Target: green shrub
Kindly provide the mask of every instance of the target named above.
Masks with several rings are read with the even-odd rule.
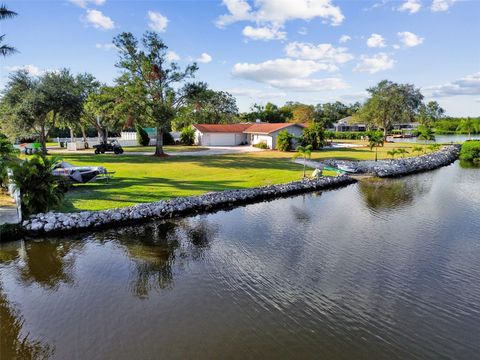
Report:
[[[317,150],[323,147],[325,143],[325,133],[324,129],[322,125],[318,123],[313,123],[304,129],[302,138],[301,139],[302,146],[312,145],[312,150]]]
[[[251,145],[253,146],[260,149],[269,149],[269,148],[266,142],[263,141],[256,144]]]
[[[0,243],[3,242],[13,241],[21,239],[21,238],[24,234],[23,228],[22,228],[21,224],[3,224],[1,225],[0,226]]]
[[[166,131],[164,132],[163,133],[163,145],[175,145],[175,141],[173,137],[170,132]]]
[[[189,146],[194,144],[195,140],[195,130],[194,128],[190,126],[185,126],[181,131],[180,136],[180,140],[182,144],[187,145]]]
[[[148,146],[150,142],[150,139],[147,133],[141,126],[137,125],[136,128],[136,136],[138,144],[142,146]]]
[[[476,140],[478,141],[468,141],[464,142],[461,149],[460,158],[462,160],[480,163],[480,141]]]
[[[60,204],[67,189],[63,178],[53,175],[52,172],[55,166],[60,160],[55,158],[50,159],[42,155],[34,155],[31,159],[27,159],[13,166],[13,174],[12,181],[20,191],[22,210],[25,216],[41,212],[45,212]]]
[[[6,186],[7,182],[7,168],[17,161],[18,159],[16,156],[17,151],[6,137],[6,136],[0,133],[0,188]]]
[[[324,136],[324,138],[328,139],[353,140],[361,140],[362,138],[367,136],[367,132],[343,132],[329,131],[325,131]]]
[[[289,151],[292,149],[292,145],[293,135],[286,130],[284,130],[279,132],[276,141],[276,146],[277,150],[282,151]]]

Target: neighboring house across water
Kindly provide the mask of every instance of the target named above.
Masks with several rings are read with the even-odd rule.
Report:
[[[245,144],[255,145],[263,142],[267,144],[268,148],[275,149],[276,145],[276,139],[280,131],[285,130],[295,136],[301,135],[305,126],[301,124],[287,123],[243,123],[241,124],[197,124],[193,125],[195,129],[195,144],[205,146],[226,146],[247,145]]]
[[[337,132],[360,132],[365,131],[367,130],[367,126],[365,124],[351,123],[353,116],[349,116],[344,118],[333,124],[333,126],[330,130]]]

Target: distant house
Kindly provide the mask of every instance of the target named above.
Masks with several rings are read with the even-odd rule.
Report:
[[[359,132],[366,131],[368,127],[364,124],[359,124],[355,123],[351,124],[353,117],[349,116],[344,118],[333,124],[333,127],[330,129],[337,132]]]
[[[242,123],[240,124],[197,124],[193,125],[195,129],[195,144],[206,146],[229,146],[244,145],[248,144],[253,145],[264,142],[271,149],[275,149],[277,136],[280,131],[285,130],[295,136],[301,135],[305,125],[290,123]]]

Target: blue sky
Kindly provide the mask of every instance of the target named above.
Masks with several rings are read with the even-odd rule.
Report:
[[[116,68],[117,54],[111,43],[113,36],[126,30],[139,36],[147,29],[158,31],[173,53],[169,55],[183,65],[197,60],[200,68],[196,79],[205,81],[214,89],[228,91],[235,95],[240,109],[245,112],[251,104],[270,101],[280,105],[289,100],[314,104],[337,100],[348,102],[365,99],[365,89],[383,79],[412,83],[421,88],[427,99],[436,99],[453,116],[480,116],[480,27],[477,22],[480,15],[480,1],[438,0],[354,1],[316,0],[260,0],[158,1],[80,0],[20,1],[5,1],[7,7],[19,13],[19,17],[1,22],[0,33],[6,33],[6,42],[16,46],[20,53],[0,60],[0,88],[7,80],[9,71],[24,67],[34,74],[65,67],[75,72],[90,72],[103,82],[111,84],[118,73]]]

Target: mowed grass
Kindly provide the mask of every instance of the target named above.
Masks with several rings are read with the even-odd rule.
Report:
[[[76,185],[67,193],[64,202],[57,210],[71,212],[85,210],[99,210],[127,206],[147,202],[152,202],[182,196],[198,195],[206,192],[233,189],[242,189],[273,184],[284,183],[301,179],[303,166],[291,162],[294,152],[265,151],[261,152],[208,156],[174,156],[159,158],[152,156],[122,154],[120,155],[109,154],[97,155],[85,152],[61,154],[62,159],[75,165],[105,166],[110,171],[116,171],[110,182],[102,181],[94,183]],[[312,160],[319,160],[332,158],[354,160],[374,160],[374,152],[367,147],[317,151],[312,153]],[[387,158],[387,151],[393,148],[405,147],[410,153],[412,144],[385,144],[385,148],[379,148],[379,159]],[[307,174],[311,173],[312,169],[307,169]]]
[[[131,155],[125,154],[118,156],[113,155],[65,154],[63,160],[76,165],[101,165],[116,173],[109,182],[101,181],[94,183],[75,185],[66,195],[64,202],[58,210],[65,211],[96,210],[120,207],[146,202],[151,202],[181,196],[198,195],[206,192],[233,189],[240,189],[271,184],[284,183],[300,179],[302,174],[302,166],[291,162],[282,157],[258,156],[253,157],[249,154],[210,156],[185,156],[158,158],[151,156]]]
[[[164,151],[167,153],[171,153],[192,152],[196,152],[201,151],[208,150],[208,148],[199,146],[191,146],[176,145],[172,146],[164,146]],[[135,146],[133,147],[123,147],[124,151],[127,152],[151,152],[152,154],[156,151],[154,146]]]

